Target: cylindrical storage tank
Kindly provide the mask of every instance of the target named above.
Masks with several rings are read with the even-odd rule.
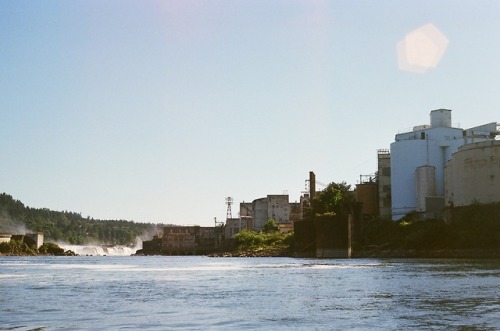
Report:
[[[496,203],[500,202],[500,141],[487,141],[469,144],[461,146],[457,152],[453,155],[452,162],[451,173],[453,185],[451,194],[453,198],[453,202],[454,206],[467,206],[475,203],[486,204]]]
[[[451,127],[451,110],[445,109],[439,109],[431,111],[430,115],[431,127]]]
[[[357,201],[362,203],[362,214],[369,216],[377,216],[379,211],[378,204],[378,187],[377,183],[364,183],[356,185],[356,197]]]
[[[427,165],[417,167],[416,172],[416,211],[421,212],[426,211],[426,197],[431,197],[436,196],[435,171],[435,167]]]
[[[254,227],[253,231],[260,231],[263,227],[265,223],[268,219],[268,199],[266,198],[261,198],[253,201],[252,205],[253,213]]]

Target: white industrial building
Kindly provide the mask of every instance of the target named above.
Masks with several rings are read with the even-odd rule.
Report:
[[[452,127],[451,120],[451,110],[445,109],[431,110],[430,117],[430,125],[415,126],[412,131],[397,134],[394,142],[390,145],[391,171],[392,220],[398,220],[408,213],[415,212],[426,213],[431,205],[445,205],[444,169],[447,163],[460,146],[472,143],[494,140],[497,130],[497,123],[494,122],[464,130],[456,127]]]

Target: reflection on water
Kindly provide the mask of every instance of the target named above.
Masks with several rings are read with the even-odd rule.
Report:
[[[166,330],[283,329],[329,330],[336,329],[389,330],[415,329],[460,330],[494,330],[500,328],[500,261],[440,260],[329,260],[278,258],[142,257],[0,257],[0,330],[63,329],[156,329]]]

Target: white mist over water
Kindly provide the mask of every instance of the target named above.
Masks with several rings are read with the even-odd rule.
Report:
[[[109,245],[71,245],[62,243],[57,244],[66,251],[70,250],[81,256],[130,256],[136,253],[137,250],[142,249],[142,241],[138,238],[134,246],[116,245],[113,246]]]
[[[24,235],[28,233],[34,233],[37,231],[33,231],[27,228],[26,228],[25,224],[19,224],[13,219],[11,217],[7,211],[3,210],[0,213],[0,232],[4,233],[15,234]]]
[[[142,249],[142,240],[137,236],[134,246],[118,245],[73,245],[62,243],[57,244],[66,251],[70,250],[81,256],[130,256],[136,253],[136,251]]]
[[[84,255],[99,256],[129,256],[134,254],[140,248],[119,245],[113,246],[86,245],[72,245],[60,244],[59,246],[65,250],[70,250],[74,252],[79,255],[86,256]]]
[[[65,250],[70,250],[74,252],[79,255],[104,256],[129,256],[135,254],[138,249],[136,246],[132,247],[119,245],[111,246],[86,245],[72,245],[60,244],[59,246]]]

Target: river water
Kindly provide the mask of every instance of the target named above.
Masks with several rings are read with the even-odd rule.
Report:
[[[0,257],[0,330],[275,330],[500,330],[500,260],[477,260],[333,259],[329,260],[282,258],[214,258],[194,256],[184,257],[120,257],[116,256],[38,257],[5,257]]]

